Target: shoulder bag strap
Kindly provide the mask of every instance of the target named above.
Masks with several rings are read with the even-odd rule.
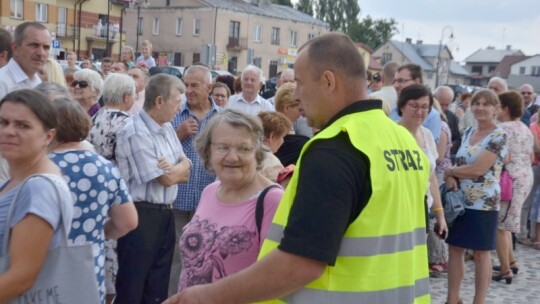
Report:
[[[40,174],[35,174],[37,175],[32,175],[25,179],[21,184],[11,203],[8,213],[6,221],[6,226],[4,236],[2,242],[2,251],[0,252],[0,256],[6,256],[8,252],[10,239],[11,239],[11,233],[12,229],[10,228],[11,222],[13,216],[14,208],[20,193],[23,187],[31,178],[38,177],[44,178],[50,182],[55,190],[57,198],[57,202],[60,208],[60,211],[62,222],[63,220],[61,229],[64,231],[62,241],[62,243],[65,247],[67,244],[67,233],[66,224],[69,225],[72,223],[65,223],[68,221],[64,215],[64,203],[60,196],[57,188],[55,183],[48,177],[44,175]]]
[[[260,244],[261,236],[261,229],[264,212],[264,200],[267,193],[267,192],[273,188],[279,188],[280,186],[273,184],[264,189],[260,194],[257,200],[256,208],[255,213],[256,224],[258,233],[259,242]]]

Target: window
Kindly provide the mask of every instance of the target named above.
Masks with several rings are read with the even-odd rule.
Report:
[[[58,14],[57,35],[62,37],[66,36],[66,32],[67,14],[67,8],[63,7],[58,7]]]
[[[193,22],[193,36],[198,36],[200,35],[201,27],[201,20],[199,18],[195,18]]]
[[[181,36],[183,33],[183,19],[181,18],[177,18],[176,23],[176,32],[175,32],[177,36]]]
[[[472,66],[471,72],[474,73],[481,75],[483,70],[482,66]]]
[[[35,16],[36,21],[43,22],[47,22],[47,4],[40,3],[36,3],[36,18]]]
[[[290,31],[290,46],[295,47],[297,46],[298,38],[297,40],[298,36],[298,32],[296,31]]]
[[[386,64],[388,62],[392,61],[392,53],[384,53],[382,54],[381,63],[382,65]]]
[[[531,76],[540,76],[540,66],[532,66],[531,69]]]
[[[274,27],[272,27],[272,33],[271,40],[271,44],[275,45],[279,45],[280,43],[280,28]]]
[[[192,62],[193,63],[201,62],[200,61],[201,58],[200,53],[193,53]]]
[[[527,68],[523,67],[519,67],[519,75],[525,75],[525,71],[527,71],[525,69]]]
[[[308,36],[308,41],[314,39],[315,37],[315,33],[309,33]]]
[[[239,39],[240,35],[240,22],[236,21],[230,21],[229,32],[229,39],[233,38],[235,39]]]
[[[496,68],[496,66],[489,66],[488,70],[488,74],[489,73],[493,72]]]
[[[155,35],[159,35],[159,32],[160,22],[159,18],[155,17],[153,19],[152,34]]]
[[[10,3],[10,9],[11,11],[10,16],[13,18],[23,19],[23,0],[11,0]]]
[[[253,65],[254,65],[260,68],[262,67],[262,57],[256,57],[254,58],[253,59]]]
[[[143,17],[139,17],[138,19],[137,30],[137,35],[142,35],[143,33]]]
[[[253,39],[256,42],[262,42],[262,26],[260,25],[255,25],[255,27]]]

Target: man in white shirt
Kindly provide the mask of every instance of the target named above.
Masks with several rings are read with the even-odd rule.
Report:
[[[381,77],[382,85],[381,89],[377,91],[370,94],[370,97],[376,99],[382,99],[383,103],[387,103],[390,110],[396,107],[398,98],[396,90],[393,85],[393,80],[399,66],[398,62],[390,61],[383,66],[382,73]]]
[[[261,69],[253,65],[249,65],[244,68],[241,77],[241,81],[242,93],[230,97],[227,108],[239,110],[252,115],[256,115],[261,111],[274,111],[274,107],[268,101],[258,94],[261,87],[262,71]]]
[[[0,99],[9,93],[15,90],[27,88],[33,88],[42,82],[37,73],[42,70],[43,66],[47,60],[52,41],[51,36],[48,30],[42,23],[36,22],[24,22],[16,27],[14,34],[14,40],[11,46],[13,52],[13,56],[5,67],[0,70]]]

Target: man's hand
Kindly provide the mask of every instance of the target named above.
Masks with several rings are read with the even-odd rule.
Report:
[[[192,135],[196,134],[198,132],[199,128],[197,121],[194,118],[190,118],[185,121],[176,129],[176,133],[179,139],[183,140],[187,138]]]
[[[163,304],[212,304],[209,299],[204,296],[208,294],[208,285],[199,285],[197,286],[189,287],[181,292],[168,298]]]
[[[165,173],[162,176],[158,177],[158,181],[163,185],[167,187],[176,184],[183,182],[187,182],[189,179],[190,170],[191,166],[191,162],[186,158],[182,159],[179,163],[175,165],[171,165],[164,156],[158,159],[158,164],[159,168],[164,170]]]

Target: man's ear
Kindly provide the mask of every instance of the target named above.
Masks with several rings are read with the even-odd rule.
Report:
[[[336,82],[335,75],[332,71],[327,70],[323,72],[322,79],[322,84],[326,90],[334,91],[332,90],[334,90],[336,86]]]
[[[163,97],[161,96],[157,96],[155,100],[155,104],[158,109],[162,107],[161,106],[164,102]]]

